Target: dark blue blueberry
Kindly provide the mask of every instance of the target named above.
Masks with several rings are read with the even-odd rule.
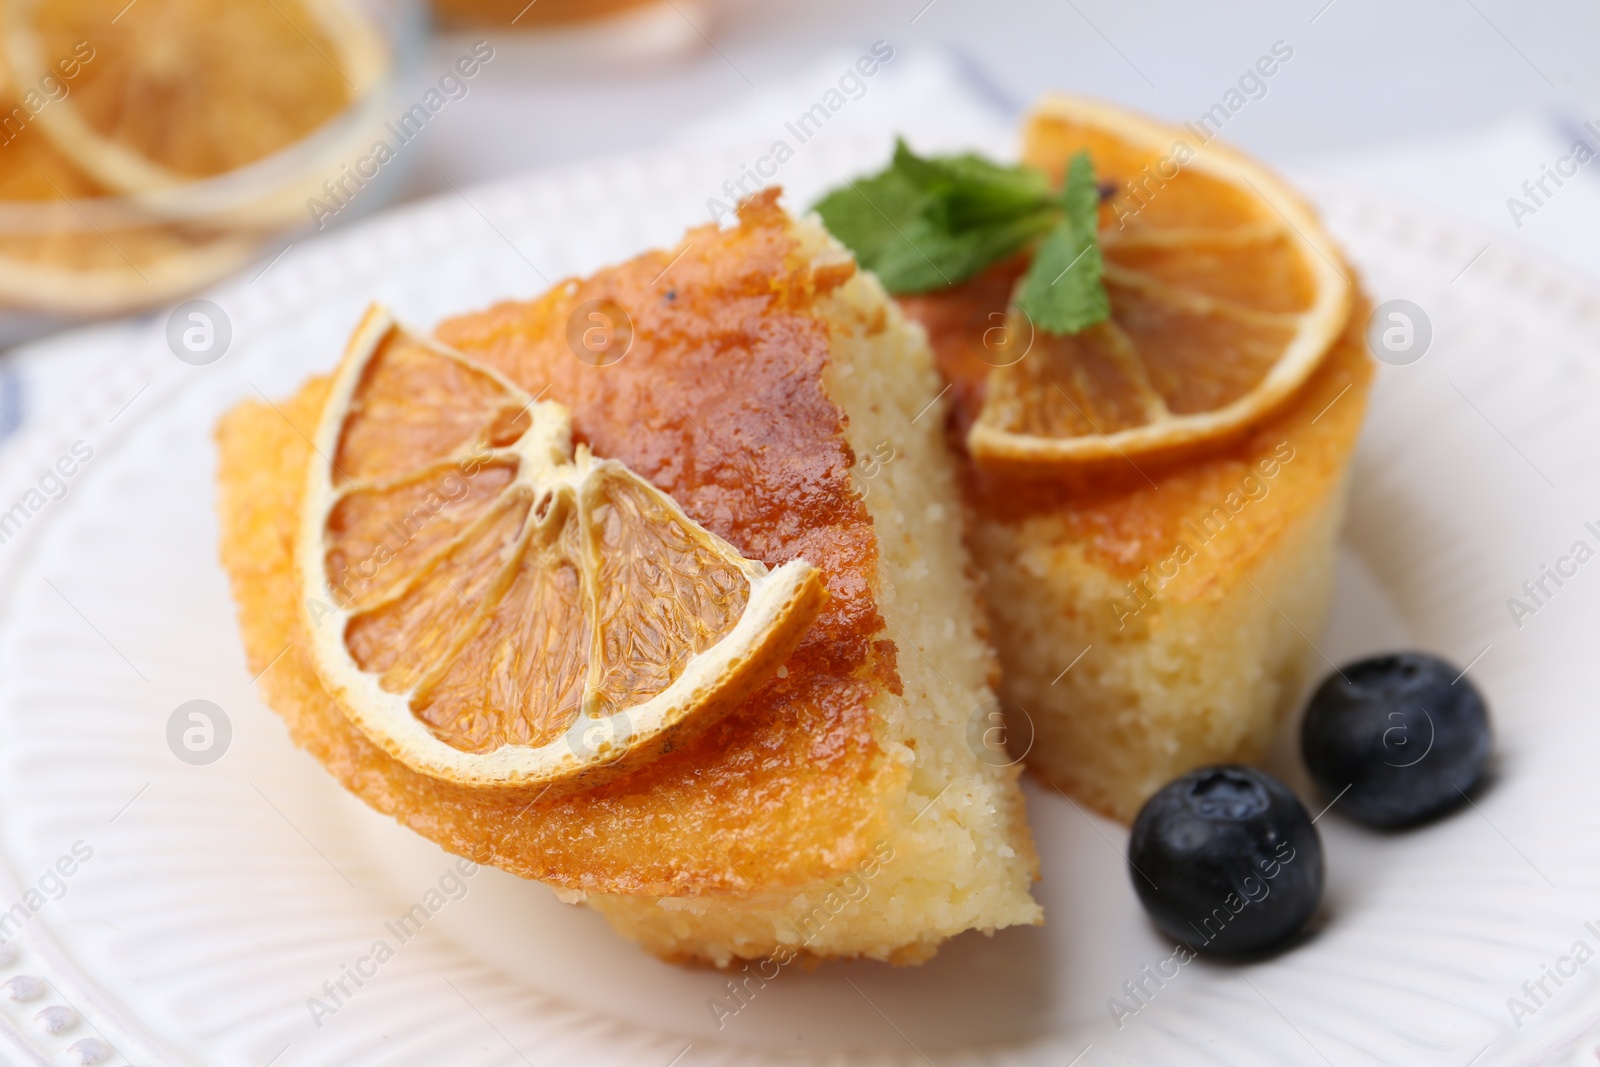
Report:
[[[1310,699],[1302,730],[1302,756],[1311,776],[1329,800],[1341,795],[1335,809],[1372,827],[1395,828],[1413,825],[1457,806],[1483,775],[1492,741],[1486,705],[1477,689],[1454,665],[1431,655],[1411,652],[1374,657],[1349,664],[1323,682]]]
[[[1256,953],[1280,944],[1300,931],[1319,906],[1325,880],[1321,841],[1303,805],[1289,789],[1273,777],[1252,768],[1230,765],[1198,769],[1166,785],[1146,802],[1133,823],[1129,846],[1130,875],[1146,912],[1165,934],[1199,951],[1229,956]]]

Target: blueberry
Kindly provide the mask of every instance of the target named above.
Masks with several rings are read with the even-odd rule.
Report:
[[[1310,700],[1302,729],[1302,756],[1313,779],[1329,800],[1341,794],[1336,809],[1363,823],[1384,829],[1413,825],[1455,807],[1481,778],[1492,745],[1486,704],[1473,684],[1452,664],[1431,655],[1409,652],[1369,658],[1348,665],[1322,682]]]
[[[1196,770],[1166,785],[1146,802],[1133,823],[1129,846],[1130,875],[1146,912],[1163,932],[1194,949],[1222,955],[1250,954],[1275,946],[1300,931],[1320,903],[1324,881],[1323,853],[1320,839],[1301,801],[1277,779],[1249,767],[1226,765]]]

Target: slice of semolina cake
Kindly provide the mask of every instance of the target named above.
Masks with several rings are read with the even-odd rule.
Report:
[[[1019,480],[964,459],[970,546],[980,570],[1009,713],[1029,716],[1036,735],[1027,765],[1047,782],[1103,813],[1127,822],[1160,786],[1199,765],[1264,758],[1275,726],[1300,691],[1330,599],[1336,538],[1343,514],[1347,469],[1361,425],[1372,368],[1361,332],[1367,310],[1358,294],[1344,328],[1297,391],[1242,432],[1183,454],[1115,459],[1074,476]],[[1157,252],[1213,234],[1203,252],[1167,264],[1163,293],[1182,283],[1207,294],[1187,297],[1194,308],[1228,305],[1243,258],[1278,256],[1274,277],[1289,311],[1309,288],[1275,234],[1283,225],[1262,208],[1243,196],[1224,197],[1214,179],[1188,171],[1167,174],[1160,195],[1137,202],[1138,243],[1117,231],[1117,220],[1135,215],[1122,201],[1160,160],[1081,122],[1087,106],[1047,99],[1026,124],[1023,159],[1060,182],[1070,157],[1086,149],[1111,198],[1100,216],[1112,307],[1141,343],[1182,349],[1185,334],[1139,301],[1127,275]],[[901,299],[908,314],[927,329],[953,398],[951,437],[964,458],[967,433],[982,408],[990,367],[972,340],[1005,307],[1026,262],[1019,258],[938,293]],[[1219,221],[1201,210],[1220,201],[1234,214]]]
[[[567,900],[584,899],[620,931],[662,958],[732,965],[736,960],[853,957],[920,963],[953,934],[1042,921],[1028,890],[1037,868],[1015,769],[983,745],[995,665],[984,638],[962,538],[955,474],[937,413],[916,418],[941,389],[923,336],[818,226],[785,215],[771,190],[742,207],[738,227],[691,230],[680,249],[649,253],[583,280],[567,280],[533,302],[505,304],[440,324],[439,338],[572,411],[574,438],[647,478],[705,527],[770,567],[802,556],[826,573],[831,600],[785,667],[729,717],[644,768],[586,792],[551,798],[531,790],[470,788],[421,776],[385,754],[349,722],[312,671],[295,605],[290,551],[309,450],[302,433],[317,422],[327,383],[315,379],[279,408],[247,401],[219,425],[222,556],[231,576],[250,664],[258,671],[289,646],[262,686],[294,738],[362,799],[452,851],[552,885]]]
[[[1008,487],[974,481],[971,546],[988,580],[985,589],[1002,664],[1004,698],[1029,713],[1037,735],[1027,761],[1034,772],[1100,812],[1127,822],[1159,787],[1199,765],[1264,759],[1278,723],[1300,693],[1308,671],[1323,664],[1313,646],[1326,617],[1346,493],[1346,469],[1361,423],[1371,364],[1358,330],[1351,331],[1291,403],[1228,450],[1132,481],[1029,500]]]

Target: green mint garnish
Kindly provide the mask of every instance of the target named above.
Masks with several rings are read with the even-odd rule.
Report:
[[[1103,282],[1104,261],[1096,238],[1099,194],[1088,153],[1080,152],[1072,158],[1061,200],[1063,211],[1061,219],[1037,249],[1016,302],[1039,329],[1056,334],[1077,333],[1110,317],[1110,304]]]
[[[1018,303],[1040,329],[1058,333],[1076,332],[1109,316],[1109,305],[1102,282],[1103,264],[1095,236],[1099,193],[1086,152],[1072,159],[1064,192],[1054,195],[1043,172],[1030,167],[1005,167],[973,154],[921,158],[900,141],[889,168],[834,189],[814,206],[830,231],[896,295],[926,292],[950,287],[1038,242],[1033,263],[1022,285]]]

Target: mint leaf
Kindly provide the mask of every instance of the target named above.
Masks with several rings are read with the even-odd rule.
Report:
[[[853,251],[862,266],[875,272],[892,294],[918,293],[949,287],[1016,253],[1055,225],[1060,209],[1042,172],[1025,167],[1004,167],[971,154],[946,157],[919,157],[899,140],[891,165],[879,174],[857,180],[830,192],[814,207],[834,236]]]
[[[905,267],[885,267],[886,263],[910,254],[914,262],[922,261],[907,243],[904,231],[918,226],[927,198],[907,176],[891,167],[879,174],[853,181],[832,191],[813,207],[831,233],[855,254],[860,265],[876,272],[892,292],[922,291],[891,283],[886,274],[897,276]],[[928,288],[940,285],[936,271],[935,280]]]
[[[896,296],[950,287],[1017,253],[1041,238],[1016,300],[1038,328],[1053,333],[1076,333],[1109,317],[1109,301],[1103,283],[1104,263],[1097,241],[1099,195],[1088,153],[1080,152],[1071,161],[1062,195],[1052,196],[1045,173],[1032,168],[1002,166],[971,153],[940,157],[919,157],[901,139],[888,169],[836,188],[814,206],[828,228]]]
[[[970,153],[955,156],[923,158],[916,156],[903,141],[898,140],[892,169],[904,175],[933,198],[931,208],[936,221],[953,231],[994,224],[1007,224],[1051,208],[1051,194],[1047,177],[1042,171],[1025,167],[1004,167]]]
[[[1099,198],[1092,165],[1087,152],[1080,152],[1071,159],[1061,201],[1063,212],[1059,223],[1041,243],[1021,285],[1017,303],[1038,329],[1057,334],[1077,333],[1110,317],[1110,304],[1103,282],[1104,261],[1096,239]]]

